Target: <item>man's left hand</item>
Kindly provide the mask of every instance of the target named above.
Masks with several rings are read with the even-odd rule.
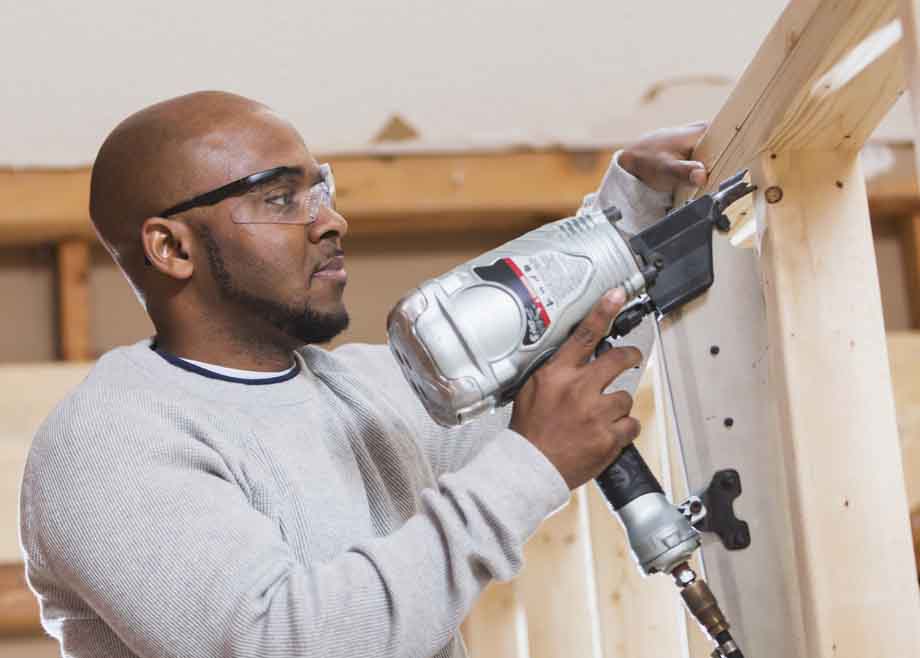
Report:
[[[704,164],[690,159],[693,150],[709,125],[705,122],[698,122],[679,127],[662,129],[644,135],[637,141],[624,149],[620,154],[619,161],[620,166],[652,189],[663,192],[673,193],[679,185],[690,185],[694,187],[701,187],[705,185],[708,177]]]

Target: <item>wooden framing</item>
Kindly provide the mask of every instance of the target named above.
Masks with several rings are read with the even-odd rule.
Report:
[[[699,488],[717,468],[739,468],[745,489],[737,510],[752,523],[752,548],[733,555],[710,543],[703,549],[707,574],[747,654],[823,658],[920,655],[920,594],[904,584],[916,581],[868,217],[869,209],[857,152],[904,87],[894,0],[802,0],[793,2],[781,16],[697,150],[715,183],[747,166],[759,188],[751,206],[736,213],[735,234],[757,250],[740,250],[718,238],[715,245],[716,284],[706,297],[667,321],[662,346],[671,370],[660,374],[674,391],[675,418],[658,408],[646,424],[659,434],[642,448],[666,461],[680,434],[687,456],[691,488]],[[465,627],[476,655],[522,655],[520,635],[511,632],[523,610],[530,623],[530,655],[658,655],[685,650],[695,657],[706,651],[691,628],[666,623],[681,616],[667,580],[638,582],[624,545],[595,496],[579,493],[574,504],[549,521],[528,549],[529,564],[519,583],[493,587]],[[339,204],[351,221],[352,235],[373,237],[409,231],[522,230],[569,212],[604,173],[609,149],[561,151],[478,154],[381,154],[332,158],[342,181]],[[93,239],[85,213],[87,170],[61,172],[0,172],[0,196],[17,200],[0,206],[0,242],[11,244]],[[915,254],[920,237],[915,183],[897,184],[883,215],[907,215],[903,236]],[[504,622],[500,636],[485,630],[493,615]],[[678,478],[673,460],[661,470]],[[562,617],[571,624],[561,629],[553,622]],[[617,605],[627,595],[633,607]],[[71,252],[79,266],[80,246]]]
[[[349,221],[349,232],[352,237],[374,237],[415,232],[444,232],[494,229],[495,223],[508,231],[524,231],[572,212],[586,192],[596,188],[609,163],[611,149],[595,148],[579,150],[501,150],[485,153],[431,153],[340,155],[330,154],[319,158],[333,163],[339,185],[337,199],[339,208]],[[90,241],[96,240],[88,215],[89,168],[66,170],[0,170],[0,244],[13,245],[52,243],[74,238]]]
[[[0,638],[27,635],[35,635],[41,632],[38,614],[38,606],[34,596],[25,583],[23,564],[0,564],[0,626]]]
[[[72,239],[57,244],[57,293],[59,354],[63,360],[72,361],[88,360],[93,356],[90,344],[90,299],[89,295],[90,255],[90,242],[78,239]]]
[[[734,225],[758,251],[741,252],[716,243],[716,287],[670,323],[663,334],[674,390],[693,486],[701,486],[714,469],[732,465],[741,471],[746,493],[739,505],[753,523],[753,547],[734,556],[713,547],[704,550],[714,589],[735,617],[742,645],[752,655],[821,656],[920,655],[920,595],[903,583],[915,581],[900,457],[865,188],[858,160],[858,151],[904,87],[895,1],[804,0],[789,4],[694,153],[710,167],[712,184],[747,166],[758,189],[750,211]],[[722,345],[719,359],[705,357],[706,345]]]
[[[920,211],[902,218],[901,227],[901,242],[905,261],[907,280],[908,297],[910,305],[911,321],[912,327],[920,328]]]
[[[428,153],[327,155],[319,158],[333,162],[340,185],[339,208],[348,219],[350,236],[361,238],[396,234],[483,230],[499,233],[523,230],[571,213],[586,192],[594,189],[606,170],[613,147],[588,147],[580,149],[498,150],[473,153]],[[20,246],[63,242],[71,239],[96,240],[87,214],[89,167],[73,169],[0,169],[0,246]],[[917,188],[912,145],[874,144],[872,152],[882,152],[891,164],[868,179],[869,198],[874,220],[886,221],[920,212],[920,193]]]

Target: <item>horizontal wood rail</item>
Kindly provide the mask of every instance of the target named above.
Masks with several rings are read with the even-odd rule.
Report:
[[[334,165],[338,187],[338,208],[349,221],[351,236],[378,236],[411,233],[429,233],[476,230],[523,230],[574,212],[585,194],[596,189],[608,165],[611,154],[609,148],[572,151],[558,149],[541,151],[506,151],[487,153],[322,156]],[[0,246],[52,243],[74,238],[96,239],[88,214],[89,173],[89,168],[63,170],[0,170]]]
[[[424,153],[321,156],[334,164],[338,186],[338,207],[350,223],[350,236],[362,237],[482,230],[500,232],[522,231],[573,212],[585,194],[596,189],[608,165],[612,150],[605,147],[579,150],[561,149],[430,154]],[[0,169],[0,246],[56,243],[73,239],[96,240],[88,214],[89,167],[70,169]],[[911,144],[875,144],[868,151],[876,165],[867,168],[869,201],[875,217],[882,219],[920,213],[920,209]],[[729,170],[716,166],[715,178]]]

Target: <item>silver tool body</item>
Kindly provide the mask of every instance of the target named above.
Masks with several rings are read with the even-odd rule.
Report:
[[[388,317],[389,344],[406,377],[433,419],[446,427],[461,424],[509,402],[529,376],[553,354],[606,290],[622,286],[628,302],[611,324],[610,336],[624,336],[650,314],[660,317],[704,293],[713,282],[712,229],[727,231],[730,225],[724,211],[730,204],[753,191],[741,172],[722,184],[717,193],[702,195],[633,237],[617,229],[618,210],[583,209],[575,216],[547,224],[420,285],[397,304]],[[742,658],[710,590],[692,571],[686,562],[701,543],[696,526],[706,514],[706,508],[694,497],[678,507],[671,504],[637,449],[630,444],[595,480],[626,530],[630,546],[643,573],[671,572],[689,608],[727,657]]]
[[[622,286],[631,300],[644,291],[647,283],[626,240],[615,224],[620,213],[589,210],[541,227],[484,254],[440,276],[427,281],[404,297],[391,312],[388,321],[389,343],[406,376],[433,419],[445,426],[460,424],[505,404],[531,372],[553,353],[606,289]]]

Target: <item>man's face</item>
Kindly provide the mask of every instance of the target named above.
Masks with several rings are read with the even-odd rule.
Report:
[[[203,299],[220,306],[221,313],[238,322],[240,331],[257,330],[267,324],[299,343],[326,342],[345,329],[349,319],[342,300],[347,278],[341,241],[347,230],[347,222],[330,207],[320,207],[311,224],[265,221],[265,217],[309,212],[308,208],[298,204],[322,178],[319,165],[292,126],[267,112],[251,117],[237,130],[223,131],[217,136],[210,136],[195,147],[207,170],[223,172],[222,176],[206,176],[216,186],[282,165],[297,171],[209,207],[189,211],[190,226],[197,235],[195,282]]]

